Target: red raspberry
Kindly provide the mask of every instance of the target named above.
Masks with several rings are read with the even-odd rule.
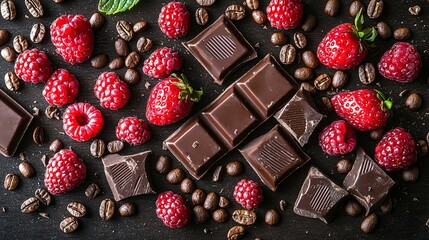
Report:
[[[142,144],[148,141],[151,137],[151,133],[148,126],[143,119],[139,119],[136,117],[128,117],[120,119],[118,123],[116,130],[116,135],[119,140],[126,142],[133,145],[137,145]]]
[[[417,78],[420,73],[422,67],[422,63],[421,58],[416,48],[412,45],[408,43],[404,42],[399,42],[393,45],[391,49],[384,53],[378,64],[378,68],[380,73],[386,78],[400,82],[406,83],[411,82]]]
[[[188,224],[191,215],[191,211],[183,198],[179,195],[175,194],[170,191],[159,194],[156,203],[156,208],[157,206],[156,213],[158,218],[162,220],[165,225],[171,228],[179,228],[184,226]]]
[[[300,0],[271,0],[270,4],[266,7],[267,17],[272,27],[274,27],[278,29],[282,29],[287,30],[295,28],[299,26],[301,19],[303,15],[303,5]]]
[[[143,68],[143,72],[150,77],[154,78],[158,78],[162,79],[168,76],[175,70],[179,70],[182,66],[182,61],[178,53],[171,49],[166,47],[160,48],[153,52],[148,59],[145,60]]]
[[[116,73],[112,72],[104,72],[98,78],[94,87],[94,92],[96,97],[100,99],[100,105],[105,108],[108,108],[112,110],[117,110],[123,107],[128,101],[130,97],[130,91],[126,83],[119,78]]]
[[[55,71],[47,82],[43,91],[43,95],[48,103],[56,105],[60,107],[66,104],[73,102],[78,95],[78,91],[79,83],[74,75],[69,73],[66,69],[60,69]]]
[[[63,116],[63,128],[66,134],[76,141],[85,141],[89,140],[97,135],[103,127],[104,123],[103,117],[100,111],[95,107],[88,103],[83,103],[81,102],[70,105],[66,110]]]
[[[257,182],[250,180],[244,179],[237,183],[235,187],[234,194],[233,194],[236,201],[241,204],[244,208],[249,209],[254,209],[256,208],[262,203],[263,199],[262,190],[259,186]]]
[[[30,49],[32,50],[27,50],[20,54],[17,59],[15,63],[15,72],[18,77],[23,80],[27,82],[38,83],[47,81],[51,75],[53,71],[51,63],[45,52],[34,49]]]
[[[64,149],[57,153],[50,159],[49,163],[46,168],[44,183],[50,193],[54,194],[58,194],[66,192],[72,190],[79,185],[85,181],[86,175],[86,167],[82,160],[78,158],[76,154],[72,150]]]
[[[57,53],[63,57],[65,61],[72,64],[81,63],[89,59],[92,53],[94,45],[94,37],[92,28],[88,19],[81,15],[63,15],[56,19],[51,25],[50,31],[51,37],[52,42],[56,48]]]
[[[190,15],[187,9],[185,4],[181,2],[171,2],[164,6],[163,6],[159,15],[158,22],[160,28],[162,32],[170,38],[179,38],[186,35],[189,31],[190,27]]]
[[[336,156],[339,155],[343,155],[352,151],[353,151],[356,146],[356,137],[355,133],[353,129],[346,121],[342,120],[338,120],[325,127],[321,134],[319,136],[319,144],[324,152],[330,155]]]
[[[383,168],[388,171],[399,170],[406,168],[411,165],[417,161],[418,150],[417,145],[413,138],[411,134],[407,132],[402,128],[396,128],[389,131],[385,134],[381,140],[377,145],[375,149],[375,159],[378,164]]]

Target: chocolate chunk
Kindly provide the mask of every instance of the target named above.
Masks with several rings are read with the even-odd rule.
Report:
[[[326,223],[332,220],[336,212],[336,209],[341,201],[348,195],[347,191],[336,184],[316,168],[315,167],[311,167],[305,180],[302,186],[299,194],[294,206],[294,212],[299,215],[311,218],[317,218]]]
[[[105,174],[109,185],[115,199],[117,201],[130,197],[145,194],[150,194],[155,193],[151,185],[150,177],[148,174],[148,163],[147,159],[151,152],[147,151],[133,155],[123,156],[116,154],[111,154],[104,157],[102,159],[104,166]]]

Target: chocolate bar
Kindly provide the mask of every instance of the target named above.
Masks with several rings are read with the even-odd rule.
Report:
[[[294,212],[301,216],[312,218],[317,218],[326,223],[330,222],[333,218],[339,204],[348,194],[348,192],[336,184],[326,176],[318,169],[314,167],[311,167],[305,180],[302,186],[294,206]]]
[[[257,64],[229,87],[216,99],[198,114],[186,122],[175,132],[165,140],[164,144],[185,167],[194,178],[199,179],[206,173],[215,162],[238,145],[258,126],[267,119],[291,98],[298,89],[298,84],[283,69],[272,55],[267,55],[264,59]]]
[[[132,155],[124,156],[116,154],[111,154],[102,158],[106,178],[115,200],[118,201],[129,197],[146,194],[151,194],[155,193],[151,185],[150,175],[148,173],[148,162],[147,160],[151,152],[147,151]]]
[[[273,191],[276,191],[278,186],[286,177],[309,161],[311,159],[282,128],[278,125],[266,134],[259,137],[248,144],[244,148],[239,150],[241,153],[260,178],[263,183]]]
[[[222,15],[210,26],[193,39],[187,42],[183,43],[184,47],[194,56],[213,78],[217,84],[222,84],[226,77],[241,65],[257,57],[257,53],[254,49],[229,19]]]
[[[26,131],[33,120],[33,116],[20,105],[4,92],[5,91],[0,90],[0,126],[2,126],[2,132],[0,135],[0,153],[6,157],[10,157],[13,156]]]
[[[384,202],[393,186],[395,186],[395,181],[390,178],[360,147],[357,151],[357,155],[353,166],[351,170],[345,178],[343,182],[343,186],[366,210],[366,215],[375,210]]]

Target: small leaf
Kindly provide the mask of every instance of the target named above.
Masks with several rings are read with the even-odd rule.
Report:
[[[140,0],[100,0],[99,3],[98,8],[100,12],[103,12],[109,15],[114,14],[128,10],[135,6],[139,1]]]

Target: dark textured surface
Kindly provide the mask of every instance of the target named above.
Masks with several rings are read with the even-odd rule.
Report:
[[[112,197],[105,178],[101,161],[90,157],[89,150],[90,143],[76,143],[63,134],[61,121],[47,119],[42,113],[34,122],[16,153],[25,152],[27,159],[36,168],[36,177],[29,179],[22,178],[19,188],[11,193],[0,187],[0,207],[6,207],[6,213],[0,212],[0,239],[56,238],[133,239],[224,239],[229,228],[236,225],[231,219],[221,225],[212,221],[202,225],[191,225],[179,230],[166,228],[156,216],[155,211],[156,195],[144,196],[128,199],[138,205],[138,215],[130,218],[121,218],[117,215],[110,221],[102,221],[98,215],[99,204],[105,198]],[[274,194],[264,186],[265,201],[256,211],[259,218],[254,226],[246,227],[246,239],[260,238],[267,239],[299,239],[427,239],[429,231],[425,224],[429,216],[429,178],[428,174],[429,164],[427,157],[417,162],[421,175],[419,181],[413,185],[400,182],[399,174],[391,174],[394,179],[399,181],[399,187],[393,194],[398,201],[391,214],[383,215],[379,211],[380,221],[373,234],[365,235],[358,229],[363,216],[352,218],[339,211],[333,222],[327,225],[318,220],[304,218],[293,214],[292,207],[310,165],[315,165],[341,186],[344,176],[336,173],[335,166],[340,157],[326,157],[317,145],[317,134],[321,131],[319,126],[305,149],[313,159],[304,167],[287,178]],[[180,43],[192,38],[204,28],[193,23],[191,33],[181,40],[170,40],[162,35],[156,24],[159,9],[168,1],[142,0],[135,8],[126,13],[107,17],[107,24],[95,33],[96,41],[95,53],[107,53],[112,60],[115,56],[113,43],[117,36],[115,25],[117,21],[123,19],[133,22],[143,19],[150,23],[150,28],[143,35],[154,40],[156,47],[169,46],[179,50],[184,60],[184,71],[196,88],[202,86],[205,92],[202,102],[196,105],[194,113],[209,103],[226,87],[258,61],[252,61],[242,67],[219,87],[190,54],[186,53]],[[54,205],[42,209],[50,214],[50,219],[41,218],[38,214],[25,215],[20,212],[20,204],[33,194],[38,187],[43,186],[44,167],[39,159],[43,153],[53,157],[48,151],[49,143],[56,138],[63,140],[66,148],[71,147],[85,162],[88,168],[88,177],[84,184],[74,191],[54,197]],[[427,84],[428,69],[424,69],[418,80],[410,84],[399,84],[377,77],[378,88],[374,83],[368,87],[376,87],[391,95],[395,101],[395,114],[388,127],[402,126],[413,133],[416,139],[424,139],[429,128],[426,124],[428,113],[427,107],[429,88]],[[392,1],[385,1],[385,10],[381,18],[393,27],[409,27],[412,31],[411,42],[416,45],[423,57],[425,67],[429,64],[427,55],[429,37],[428,24],[429,5],[427,1]],[[62,5],[55,5],[52,0],[43,0],[45,16],[39,19],[33,18],[25,8],[24,1],[14,1],[17,6],[17,19],[11,23],[0,18],[0,28],[5,28],[14,36],[21,34],[29,38],[30,29],[35,22],[41,22],[48,26],[54,19],[62,14],[84,14],[89,18],[97,8],[97,1],[66,0]],[[98,101],[91,92],[98,74],[109,69],[93,70],[88,62],[77,66],[68,65],[55,53],[48,37],[42,43],[31,45],[47,51],[56,68],[65,68],[76,75],[81,84],[78,100],[98,105]],[[99,137],[107,141],[115,139],[114,128],[121,117],[133,115],[144,117],[146,99],[149,92],[143,85],[147,81],[153,85],[158,81],[143,76],[142,82],[132,89],[132,98],[125,108],[115,112],[102,109],[106,124]],[[224,165],[233,159],[244,162],[245,172],[239,177],[229,177],[225,173],[217,183],[211,182],[212,169],[206,177],[195,183],[207,192],[216,191],[227,197],[233,206],[227,210],[230,214],[239,207],[232,198],[233,187],[242,177],[260,181],[238,151],[234,150],[218,163]],[[317,44],[328,30],[340,23],[354,20],[348,14],[348,7],[351,1],[342,1],[339,17],[329,17],[324,14],[324,1],[305,0],[305,10],[318,16],[318,26],[310,33],[306,34],[309,41],[309,49],[316,50]],[[246,18],[236,24],[252,45],[260,42],[261,48],[256,48],[259,60],[271,51],[276,57],[280,49],[270,45],[270,35],[275,31],[269,27],[265,29],[254,24],[248,10]],[[121,154],[130,154],[148,150],[154,151],[149,161],[152,168],[158,155],[168,153],[161,150],[161,142],[182,124],[178,123],[167,127],[152,127],[153,139],[145,145],[134,147],[127,146]],[[68,214],[65,208],[70,201],[80,201],[87,206],[88,215],[81,219],[78,232],[66,236],[60,231],[59,224]],[[29,111],[35,106],[43,110],[47,105],[42,95],[43,84],[34,85],[26,83],[19,93],[8,93]],[[282,214],[280,225],[273,227],[266,226],[262,221],[265,211],[272,207],[279,209],[278,201],[284,199],[290,204]],[[404,99],[397,95],[405,89],[419,93],[425,98],[421,111],[412,112],[404,108]],[[19,158],[0,158],[0,182],[10,172],[18,173]],[[232,3],[242,3],[242,0],[237,1],[217,0],[216,4],[207,8],[212,22]],[[40,124],[47,130],[47,143],[41,147],[33,144],[30,131]],[[384,51],[395,42],[378,40],[376,50],[369,52],[368,61],[376,63]],[[105,193],[89,201],[84,194],[85,188],[92,182],[98,182]],[[162,176],[153,172],[154,185],[159,192],[167,190],[179,191],[179,186],[168,185]],[[358,133],[359,143],[372,156],[376,142],[371,141],[367,133]],[[364,87],[358,80],[357,68],[349,71],[350,81],[345,89],[356,89]],[[274,126],[275,120],[271,119],[254,132],[243,144],[266,132]],[[1,80],[6,72],[13,69],[13,65],[0,59]],[[423,9],[419,16],[412,16],[407,9],[419,3]],[[188,4],[192,17],[198,6],[194,0],[188,0]],[[315,72],[320,73],[333,71],[321,67]],[[299,65],[295,64],[286,68],[290,73]],[[322,125],[326,124],[335,117],[332,113]],[[131,45],[134,50],[138,38],[134,37]],[[295,31],[286,31],[290,41]],[[264,8],[269,1],[265,0],[260,3]],[[184,167],[174,160],[174,166]],[[315,99],[320,102],[324,93]],[[116,72],[123,75],[125,68]],[[0,87],[6,89],[2,79]],[[99,178],[94,177],[95,172],[100,174]],[[12,39],[6,44],[11,46]],[[371,20],[366,23],[377,23]],[[346,157],[354,158],[353,154]]]

